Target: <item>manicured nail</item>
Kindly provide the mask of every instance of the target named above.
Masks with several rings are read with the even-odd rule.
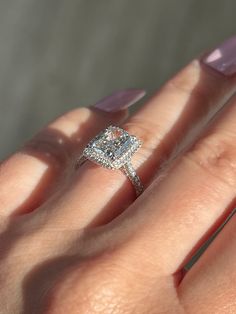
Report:
[[[138,89],[126,89],[128,90],[123,90],[116,92],[111,95],[106,97],[100,101],[96,103],[93,107],[94,107],[107,112],[116,112],[127,108],[131,106],[141,99],[142,98],[143,98],[146,93],[144,90]]]
[[[230,76],[236,73],[236,36],[234,36],[224,42],[207,56],[203,59],[203,62],[215,70],[227,76]]]

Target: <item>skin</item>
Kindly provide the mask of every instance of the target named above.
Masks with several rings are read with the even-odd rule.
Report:
[[[193,267],[187,272],[182,269],[193,254],[223,221],[234,205],[236,180],[236,99],[233,95],[236,88],[236,79],[218,74],[194,60],[168,82],[130,118],[126,110],[115,113],[106,113],[91,107],[76,109],[58,118],[40,132],[17,152],[1,163],[0,170],[0,300],[2,314],[35,313],[51,314],[100,313],[105,314],[212,313],[236,313],[235,218],[230,221]],[[145,186],[145,192],[136,200],[132,185],[120,171],[111,171],[88,162],[75,172],[74,163],[87,141],[112,122],[120,125],[132,134],[136,135],[145,143],[133,157],[133,163]]]

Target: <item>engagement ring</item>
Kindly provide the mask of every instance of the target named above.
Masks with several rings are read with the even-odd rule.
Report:
[[[141,141],[135,136],[130,134],[122,128],[115,126],[111,125],[101,132],[90,141],[85,148],[82,154],[76,162],[76,168],[80,167],[87,159],[97,164],[109,169],[119,169],[124,172],[134,186],[137,197],[141,194],[143,190],[143,185],[139,177],[133,167],[131,162],[131,158],[134,153],[138,150],[141,145]]]

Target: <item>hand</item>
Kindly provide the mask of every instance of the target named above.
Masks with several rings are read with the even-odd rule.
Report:
[[[169,81],[134,115],[127,118],[127,106],[143,95],[142,91],[131,90],[113,95],[92,107],[76,109],[55,120],[21,149],[2,163],[0,170],[0,229],[0,301],[2,314],[19,313],[29,314],[38,313],[62,314],[87,313],[117,314],[200,313],[236,313],[236,283],[236,227],[234,217],[230,221],[193,267],[188,272],[182,270],[193,254],[223,221],[234,205],[236,180],[236,97],[232,96],[236,88],[235,71],[236,39],[232,38],[202,60],[195,60]],[[133,187],[122,172],[105,169],[88,161],[75,172],[75,161],[88,141],[108,124],[119,124],[130,133],[135,135],[143,141],[143,145],[131,159],[145,187],[144,193],[136,200]],[[228,98],[227,105],[219,112]]]

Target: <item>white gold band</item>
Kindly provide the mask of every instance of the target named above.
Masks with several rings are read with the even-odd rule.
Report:
[[[123,166],[120,168],[126,175],[129,179],[133,185],[135,189],[136,195],[137,197],[143,192],[144,188],[142,183],[139,177],[133,167],[131,162],[132,161],[128,162]]]

